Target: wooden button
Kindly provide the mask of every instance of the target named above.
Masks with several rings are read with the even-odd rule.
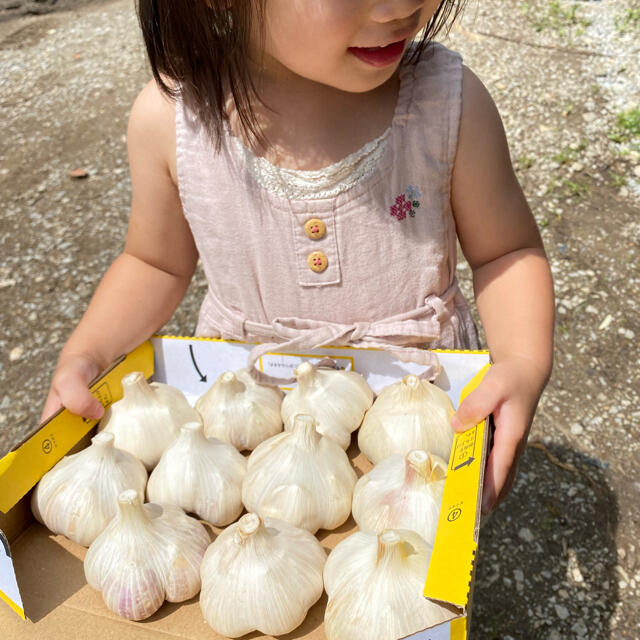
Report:
[[[321,219],[317,218],[312,218],[307,220],[305,224],[305,232],[307,236],[311,239],[316,240],[320,239],[324,237],[326,233],[326,225]]]
[[[312,270],[319,273],[324,271],[328,265],[328,260],[326,255],[323,252],[317,251],[309,254],[307,261],[310,268]]]

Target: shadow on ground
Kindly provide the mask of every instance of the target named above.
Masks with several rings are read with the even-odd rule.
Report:
[[[618,523],[618,505],[616,496],[608,486],[604,472],[606,464],[565,447],[532,442],[522,457],[517,481],[506,502],[481,530],[472,615],[472,637],[487,640],[556,640],[581,637],[597,640],[612,639],[610,622],[619,599],[618,582],[615,571],[617,560],[615,537]],[[548,488],[550,482],[557,488],[552,495]]]

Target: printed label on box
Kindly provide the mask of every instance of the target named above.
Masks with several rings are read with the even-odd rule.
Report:
[[[348,370],[354,370],[354,360],[352,356],[336,355],[323,355],[276,353],[267,353],[259,359],[258,366],[260,370],[268,375],[280,378],[286,379],[294,377],[294,370],[303,362],[307,361],[314,364],[324,359],[329,358],[335,361],[339,369]],[[283,386],[284,391],[289,387]]]

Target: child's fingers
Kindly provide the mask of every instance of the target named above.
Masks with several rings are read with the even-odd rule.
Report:
[[[489,414],[493,413],[505,396],[505,391],[501,385],[487,377],[480,385],[480,386],[465,398],[454,415],[451,421],[451,425],[454,430],[458,432],[464,431],[474,426],[486,418]]]
[[[498,415],[495,416],[496,424],[493,447],[490,453],[485,473],[482,504],[483,513],[490,513],[507,493],[515,476],[516,466],[525,441],[526,431],[526,423],[524,416],[520,416],[510,407],[502,406]]]
[[[62,407],[62,403],[57,393],[54,389],[51,389],[48,395],[43,408],[40,419],[40,424],[41,424],[54,414],[57,411]]]
[[[95,398],[88,389],[87,383],[80,374],[73,372],[67,372],[60,375],[55,382],[55,387],[62,405],[74,414],[87,418],[94,419],[100,419],[104,413],[104,408]]]

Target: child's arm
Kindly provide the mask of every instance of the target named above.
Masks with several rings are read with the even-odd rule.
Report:
[[[104,409],[88,391],[88,383],[114,360],[144,341],[167,322],[185,294],[197,262],[197,253],[191,233],[182,212],[175,176],[175,147],[174,108],[151,82],[139,95],[132,109],[128,131],[128,147],[133,194],[129,227],[123,252],[110,267],[101,281],[86,312],[62,350],[42,414],[43,421],[63,405],[75,413],[92,418],[100,418]]]
[[[492,413],[496,427],[493,448],[487,462],[482,509],[489,513],[506,494],[514,478],[517,461],[524,448],[538,400],[551,372],[553,343],[554,306],[551,273],[535,222],[512,168],[506,139],[499,115],[491,98],[481,82],[465,67],[463,85],[463,106],[456,159],[452,179],[452,203],[461,247],[472,269],[476,300],[494,365],[481,384],[460,406],[452,422],[455,430],[465,430]]]

